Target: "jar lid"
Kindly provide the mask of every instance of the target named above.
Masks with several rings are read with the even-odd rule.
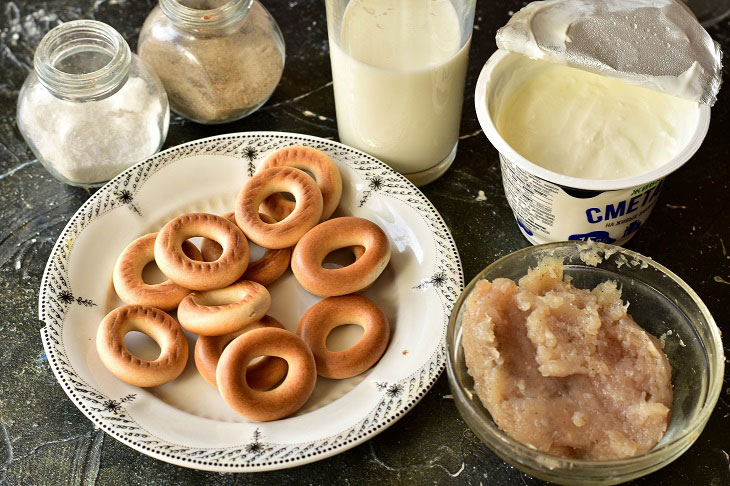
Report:
[[[497,32],[497,44],[501,48],[537,59],[563,64],[711,106],[715,103],[722,80],[722,54],[719,44],[713,40],[686,5],[674,0],[549,0],[532,2],[514,15],[507,24]]]

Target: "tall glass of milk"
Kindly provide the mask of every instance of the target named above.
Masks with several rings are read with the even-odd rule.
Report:
[[[424,185],[438,178],[449,168],[456,154],[469,48],[474,17],[475,0],[326,0],[330,51],[339,137],[342,142],[366,152],[384,161],[418,185]]]

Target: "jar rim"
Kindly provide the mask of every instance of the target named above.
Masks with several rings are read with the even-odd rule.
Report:
[[[76,101],[92,101],[105,98],[118,91],[128,78],[132,55],[128,44],[118,31],[107,24],[93,20],[74,20],[55,27],[45,35],[37,47],[34,57],[34,70],[41,84],[58,98]],[[93,51],[106,53],[110,58],[104,65],[88,72],[72,73],[59,68],[56,65],[71,55]]]
[[[218,7],[209,9],[198,9],[184,5],[180,0],[159,0],[159,5],[164,15],[177,25],[186,28],[197,30],[203,30],[218,29],[226,27],[238,22],[245,18],[254,0],[231,0],[224,4]]]

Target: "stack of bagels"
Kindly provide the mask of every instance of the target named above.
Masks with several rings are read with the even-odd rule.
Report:
[[[96,343],[100,359],[113,375],[132,385],[147,387],[162,385],[180,376],[188,361],[189,351],[183,328],[198,335],[194,353],[195,365],[204,379],[217,388],[224,400],[241,415],[260,422],[281,419],[300,409],[311,395],[318,375],[338,380],[358,375],[373,366],[384,353],[390,338],[389,320],[374,302],[356,294],[371,286],[387,266],[391,252],[386,235],[374,222],[354,217],[329,218],[335,212],[342,194],[342,179],[335,163],[325,153],[309,147],[294,146],[281,149],[270,155],[256,174],[244,184],[237,198],[234,212],[220,216],[203,213],[188,213],[171,220],[156,233],[145,235],[132,242],[119,256],[113,274],[114,289],[125,305],[110,312],[99,325]],[[285,273],[290,265],[298,282],[309,292],[324,299],[310,308],[302,317],[295,335],[267,313],[272,301],[267,288]],[[154,361],[142,360],[128,351],[123,338],[130,331],[144,332],[160,346],[160,356]],[[347,324],[361,325],[365,331],[360,341],[344,351],[332,352],[326,346],[327,337],[334,328]],[[325,268],[322,263],[332,251],[351,247],[356,262],[342,268]],[[153,260],[168,279],[160,284],[145,284],[142,271]],[[249,240],[266,249],[263,258],[250,262]],[[202,235],[201,250],[187,240]],[[294,195],[294,201],[287,200],[281,193]],[[168,312],[177,311],[177,322]]]

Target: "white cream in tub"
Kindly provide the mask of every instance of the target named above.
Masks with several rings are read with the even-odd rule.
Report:
[[[531,78],[525,64],[538,62],[521,55],[499,50],[486,63],[478,80],[475,97],[477,116],[486,135],[499,152],[506,195],[523,234],[534,244],[567,240],[590,240],[622,244],[632,237],[646,220],[657,201],[664,177],[684,164],[699,148],[708,130],[710,115],[709,107],[671,97],[666,102],[675,104],[676,112],[671,110],[663,115],[673,121],[675,127],[660,136],[673,143],[671,147],[655,147],[652,157],[644,157],[641,149],[618,150],[612,146],[612,154],[591,155],[602,164],[609,163],[617,165],[607,168],[583,166],[581,159],[573,156],[569,149],[584,132],[581,127],[569,133],[573,127],[569,124],[563,126],[564,132],[544,137],[541,144],[554,144],[536,158],[543,158],[539,162],[523,156],[499,131],[500,115],[509,119],[510,101]],[[626,120],[626,130],[614,123],[614,133],[629,135],[628,141],[637,133],[644,131],[642,137],[657,137],[653,127],[645,125],[651,121],[645,112],[636,123],[640,126],[631,128],[631,120]],[[565,94],[563,101],[550,106],[534,108],[535,122],[545,122],[543,108],[552,110],[557,118],[565,114],[557,112],[562,106],[567,110],[576,92]],[[524,126],[524,137],[534,136]],[[584,175],[589,177],[578,177],[558,171]],[[636,111],[635,107],[622,116],[630,115]],[[518,122],[527,125],[529,117]],[[651,148],[652,140],[644,140]],[[670,95],[655,93],[662,97]],[[521,145],[519,140],[513,144]]]

